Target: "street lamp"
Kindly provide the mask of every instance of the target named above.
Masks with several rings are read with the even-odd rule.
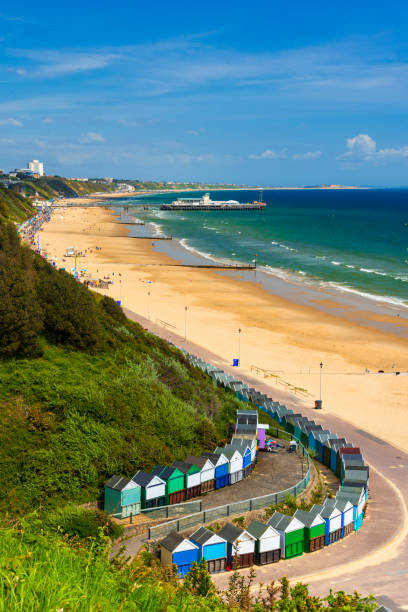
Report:
[[[324,363],[320,362],[320,403],[322,400],[322,372],[323,364]]]
[[[151,320],[150,317],[150,292],[149,290],[147,294],[148,298],[147,307],[148,314],[148,318],[149,322]]]
[[[184,319],[185,327],[184,325],[185,329],[184,339],[186,342],[187,332],[187,312],[188,308],[189,307],[185,306],[185,321]]]

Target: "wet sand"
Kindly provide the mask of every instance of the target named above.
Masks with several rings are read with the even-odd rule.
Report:
[[[59,209],[40,233],[40,244],[55,260],[57,266],[73,268],[73,258],[62,258],[69,245],[87,254],[77,262],[77,269],[86,269],[85,277],[95,279],[109,277],[113,284],[99,291],[121,301],[124,306],[160,324],[163,328],[210,350],[230,362],[240,355],[241,367],[237,369],[263,380],[265,376],[279,388],[293,389],[309,407],[320,396],[320,365],[322,361],[322,395],[324,410],[342,417],[355,425],[408,451],[408,375],[394,375],[408,370],[408,352],[407,321],[379,313],[346,308],[341,300],[322,296],[320,304],[304,299],[301,287],[291,287],[286,297],[275,295],[260,283],[214,270],[175,266],[178,261],[152,246],[153,240],[128,237],[128,227],[115,221],[112,211],[97,207],[90,208]],[[384,370],[387,374],[378,374],[378,370]]]

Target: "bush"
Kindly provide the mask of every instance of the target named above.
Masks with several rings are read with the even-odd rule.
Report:
[[[127,322],[127,319],[122,309],[115,300],[108,296],[103,296],[100,302],[101,309],[109,316],[116,321],[123,324]]]
[[[123,534],[123,527],[113,522],[104,511],[97,510],[93,510],[69,506],[67,508],[51,513],[45,523],[54,531],[60,531],[70,537],[76,537],[80,539],[93,538],[99,539],[102,534],[108,536],[112,539],[116,539]]]

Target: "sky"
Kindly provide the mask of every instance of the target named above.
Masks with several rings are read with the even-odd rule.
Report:
[[[32,157],[44,161],[46,173],[72,177],[107,176],[148,180],[190,180],[274,186],[330,184],[408,186],[408,38],[408,12],[405,1],[364,0],[336,2],[276,0],[261,1],[151,2],[52,2],[30,3],[23,0],[13,8],[11,2],[0,7],[0,169],[23,168]]]

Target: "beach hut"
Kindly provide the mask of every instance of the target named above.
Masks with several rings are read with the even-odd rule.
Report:
[[[161,561],[162,567],[167,567],[174,564],[177,565],[179,575],[182,577],[186,575],[190,570],[194,562],[198,563],[198,557],[199,549],[197,545],[186,538],[183,538],[179,533],[172,531],[160,542],[161,554]]]
[[[340,467],[338,475],[341,481],[344,477],[344,470],[349,466],[365,466],[364,460],[362,454],[340,454],[340,462],[339,460]]]
[[[269,520],[267,525],[271,525],[280,535],[280,540],[281,556],[284,558],[290,558],[302,555],[304,551],[304,524],[298,519],[294,517],[275,512]]]
[[[204,527],[201,527],[190,536],[191,541],[199,547],[198,560],[205,559],[207,563],[207,568],[210,573],[217,573],[225,570],[227,561],[227,541],[212,531]]]
[[[336,473],[337,460],[339,455],[339,449],[343,447],[343,448],[347,446],[351,446],[343,437],[331,443],[330,454],[330,462],[328,467],[330,468],[332,472]]]
[[[309,438],[310,434],[314,431],[322,431],[322,426],[320,425],[315,424],[313,421],[309,421],[309,422],[303,425],[302,424],[301,442],[305,448],[309,448]]]
[[[326,441],[331,438],[335,438],[337,436],[331,432],[326,430],[322,432],[315,435],[316,453],[316,457],[319,462],[324,463],[324,446]]]
[[[361,466],[358,468],[347,468],[346,467],[342,484],[344,486],[359,488],[363,488],[365,497],[367,500],[368,492],[368,484],[369,480],[368,467],[366,466]]]
[[[266,424],[258,423],[257,434],[257,445],[258,449],[264,450],[265,449],[266,437],[266,431],[269,430],[269,424]]]
[[[235,449],[239,451],[242,457],[242,477],[245,478],[250,474],[252,468],[251,461],[251,450],[249,445],[249,441],[240,439],[232,439],[230,444],[224,448],[231,448]]]
[[[185,483],[185,478],[183,473],[175,467],[157,466],[150,473],[155,474],[165,481],[166,485],[166,505],[171,505],[184,502],[186,498]]]
[[[209,458],[201,457],[200,456],[188,455],[185,460],[186,463],[190,463],[197,466],[200,470],[201,494],[207,492],[213,491],[215,487],[215,467]]]
[[[356,532],[360,528],[363,521],[363,516],[364,508],[366,500],[363,488],[345,487],[343,485],[339,487],[339,490],[336,496],[336,500],[340,500],[349,501],[353,506],[353,528]]]
[[[350,444],[345,447],[340,448],[337,458],[336,470],[336,474],[340,479],[341,475],[341,468],[343,457],[345,458],[350,456],[354,457],[358,456],[362,458],[362,455],[358,447],[354,447]]]
[[[245,435],[239,436],[235,434],[232,437],[230,444],[234,446],[234,444],[238,448],[244,449],[246,444],[250,450],[251,459],[251,463],[255,462],[256,456],[257,451],[256,436],[249,435]]]
[[[255,554],[255,538],[246,531],[230,523],[225,524],[217,534],[217,535],[227,541],[227,562],[232,568],[236,562],[238,568],[248,567],[254,564]]]
[[[336,439],[338,439],[337,436],[332,434],[330,438],[326,439],[323,445],[323,464],[330,468],[331,454],[332,443],[333,445]]]
[[[232,485],[242,480],[243,474],[243,459],[241,453],[235,448],[222,448],[218,447],[215,451],[216,454],[223,454],[228,460],[229,484]]]
[[[282,424],[287,432],[291,433],[293,436],[294,432],[294,424],[298,418],[304,418],[302,414],[298,413],[289,413],[288,411],[288,413],[284,415],[282,420]]]
[[[141,505],[142,509],[158,507],[165,505],[166,501],[166,483],[158,476],[154,474],[138,471],[132,480],[141,487]]]
[[[259,565],[274,563],[279,561],[281,556],[280,543],[280,535],[278,531],[271,526],[255,520],[248,526],[247,531],[251,536],[255,538],[255,563]]]
[[[306,417],[302,417],[294,420],[294,430],[293,434],[298,441],[302,443],[302,437],[303,427],[304,427],[309,423],[309,419]]]
[[[304,552],[312,552],[324,548],[325,544],[325,519],[317,513],[313,513],[298,509],[293,516],[304,524]]]
[[[186,500],[188,500],[200,496],[201,492],[201,480],[200,469],[196,465],[189,463],[181,461],[174,461],[171,466],[176,468],[184,474],[185,478]]]
[[[325,521],[325,545],[327,546],[341,539],[342,535],[342,513],[336,505],[336,499],[326,499],[323,505],[314,505],[310,512],[310,513],[315,515],[319,514]]]
[[[132,515],[139,514],[141,509],[141,487],[133,481],[119,476],[112,476],[105,485],[104,494],[104,509],[106,513],[120,519],[123,519]]]
[[[317,440],[320,435],[324,436],[325,434],[329,434],[329,430],[317,429],[316,430],[312,430],[309,434],[308,445],[310,449],[316,453],[316,459],[318,454],[317,447]]]
[[[341,511],[342,515],[342,537],[345,537],[350,534],[353,530],[353,506],[351,502],[344,499],[340,499],[336,498],[336,504],[337,508]]]
[[[204,452],[206,453],[202,453],[202,457],[208,458],[214,466],[215,470],[215,489],[223,488],[229,484],[228,463],[228,458],[222,453],[208,453]]]

